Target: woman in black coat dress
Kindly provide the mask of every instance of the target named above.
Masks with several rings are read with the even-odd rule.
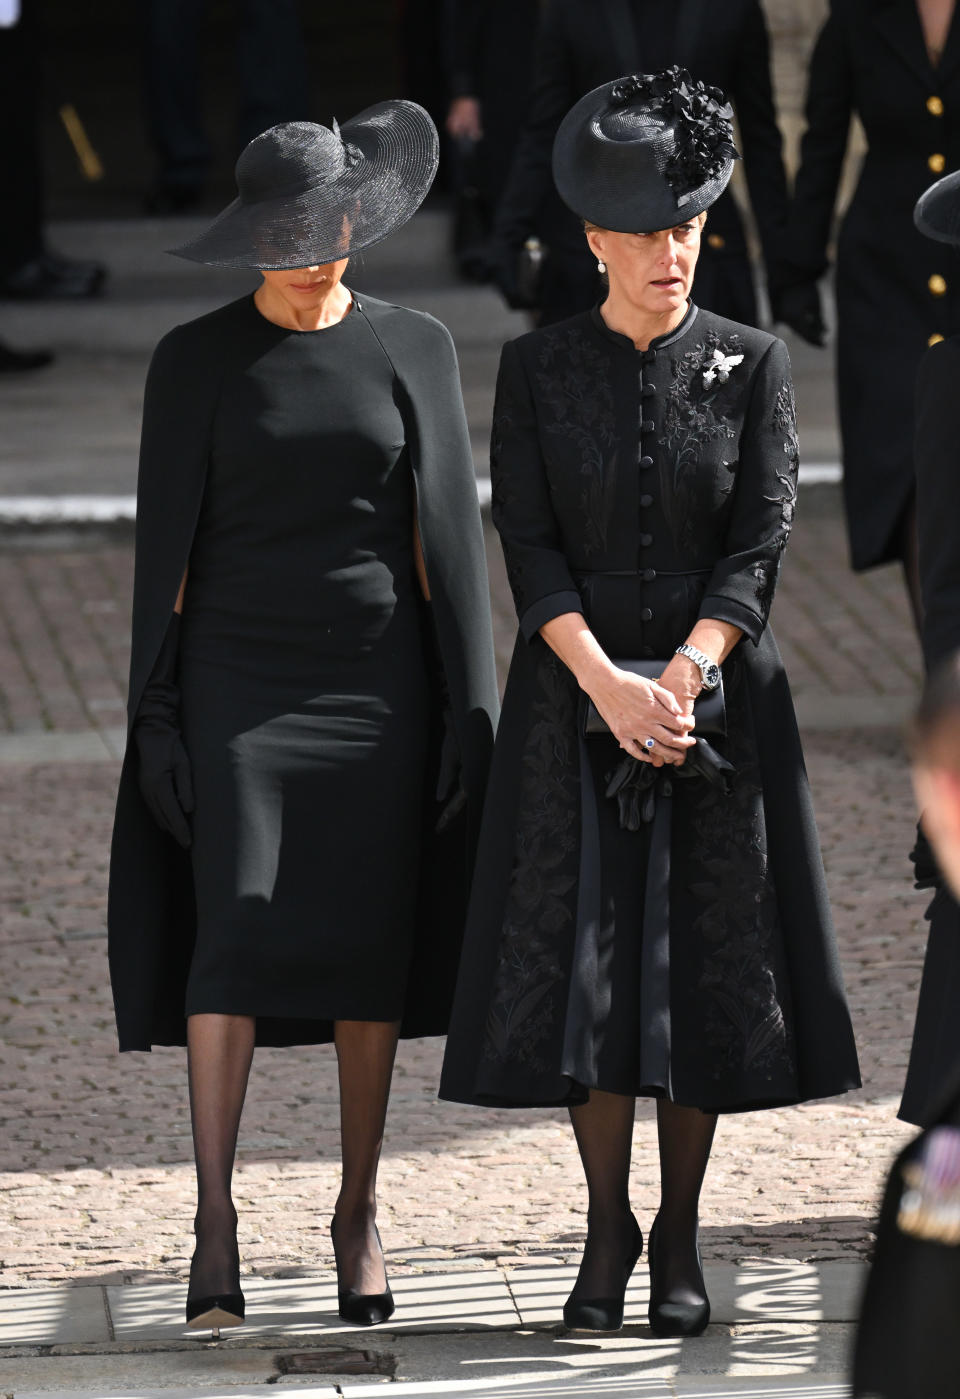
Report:
[[[779,280],[783,285],[777,308],[780,318],[817,344],[824,339],[814,283],[825,269],[835,202],[854,112],[863,124],[869,146],[855,192],[839,231],[836,262],[838,400],[844,471],[843,486],[852,566],[858,570],[900,559],[919,626],[920,611],[914,495],[912,385],[924,348],[960,330],[960,281],[952,260],[913,228],[912,208],[932,177],[960,166],[960,20],[939,0],[834,0],[811,59],[805,135]]]
[[[688,300],[705,214],[732,170],[730,111],[675,71],[604,86],[578,103],[561,126],[553,161],[559,190],[587,225],[588,246],[610,275],[610,294],[602,306],[504,346],[492,441],[493,506],[520,622],[494,758],[440,1095],[478,1104],[569,1106],[589,1188],[588,1236],[582,1266],[564,1314],[568,1325],[613,1330],[621,1323],[624,1287],[643,1243],[627,1198],[635,1096],[657,1098],[663,1196],[651,1244],[651,1323],[659,1335],[696,1334],[709,1318],[697,1248],[697,1207],[717,1115],[845,1092],[859,1082],[801,749],[786,677],[767,620],[793,516],[798,458],[789,362],[781,341],[698,308]],[[696,696],[719,679],[722,667],[727,736],[699,737]],[[589,698],[611,734],[584,733],[584,709]],[[623,667],[644,660],[660,680],[641,679]]]
[[[542,326],[590,308],[602,293],[595,266],[583,239],[581,226],[554,190],[550,169],[551,145],[563,115],[581,95],[627,71],[653,72],[676,64],[728,93],[735,107],[743,144],[748,187],[767,263],[775,257],[787,206],[787,189],[771,85],[768,37],[760,0],[673,0],[667,5],[657,0],[545,0],[537,41],[531,110],[519,143],[495,225],[495,257],[498,279],[509,300],[516,302],[516,269],[521,248],[532,234],[547,246],[539,298]],[[756,324],[757,307],[743,223],[732,194],[726,190],[716,202],[698,266],[694,294],[698,305],[746,323]]]
[[[337,130],[300,122],[273,127],[248,145],[237,164],[240,196],[209,230],[177,252],[199,262],[261,269],[258,291],[168,333],[154,353],[146,389],[139,484],[128,746],[118,800],[110,878],[110,958],[121,1050],[186,1042],[198,1184],[197,1238],[187,1304],[188,1325],[219,1327],[244,1319],[230,1175],[253,1046],[335,1041],[340,1072],[343,1176],[334,1219],[341,1316],[362,1325],[385,1319],[393,1308],[376,1227],[376,1174],[397,1037],[445,1031],[497,703],[482,532],[455,356],[448,332],[430,317],[353,294],[341,283],[349,255],[379,240],[413,214],[433,180],[439,141],[428,115],[413,103],[381,103]]]

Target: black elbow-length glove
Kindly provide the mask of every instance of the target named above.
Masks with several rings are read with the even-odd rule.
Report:
[[[184,848],[189,848],[192,839],[188,817],[195,807],[190,762],[182,740],[179,716],[180,692],[176,682],[180,624],[179,613],[174,613],[136,713],[132,734],[137,753],[139,790],[155,822]]]

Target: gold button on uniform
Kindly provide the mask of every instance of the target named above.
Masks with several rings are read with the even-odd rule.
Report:
[[[725,239],[722,235],[715,233],[708,234],[707,242],[710,247],[718,250],[725,247]]]
[[[928,166],[933,173],[940,174],[944,170],[946,163],[946,159],[944,155],[940,153],[934,153],[929,156],[927,162]]]
[[[930,114],[939,117],[943,115],[944,111],[944,105],[942,100],[939,96],[933,95],[926,99],[926,108]]]
[[[947,290],[947,283],[944,277],[939,274],[932,274],[928,279],[928,290],[935,296],[941,296],[945,294]]]
[[[931,347],[939,343],[943,342],[945,337],[939,333],[934,333],[928,337],[927,345]]]

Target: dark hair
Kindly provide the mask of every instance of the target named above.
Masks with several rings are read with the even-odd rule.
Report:
[[[909,729],[909,743],[914,760],[922,764],[945,767],[960,772],[960,650],[952,653],[935,668],[926,681],[920,701]]]

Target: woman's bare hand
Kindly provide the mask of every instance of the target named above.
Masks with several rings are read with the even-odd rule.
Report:
[[[610,674],[590,691],[590,697],[622,749],[633,757],[657,767],[682,763],[687,750],[695,741],[689,734],[694,721],[676,695],[660,683],[637,676],[613,666]]]

